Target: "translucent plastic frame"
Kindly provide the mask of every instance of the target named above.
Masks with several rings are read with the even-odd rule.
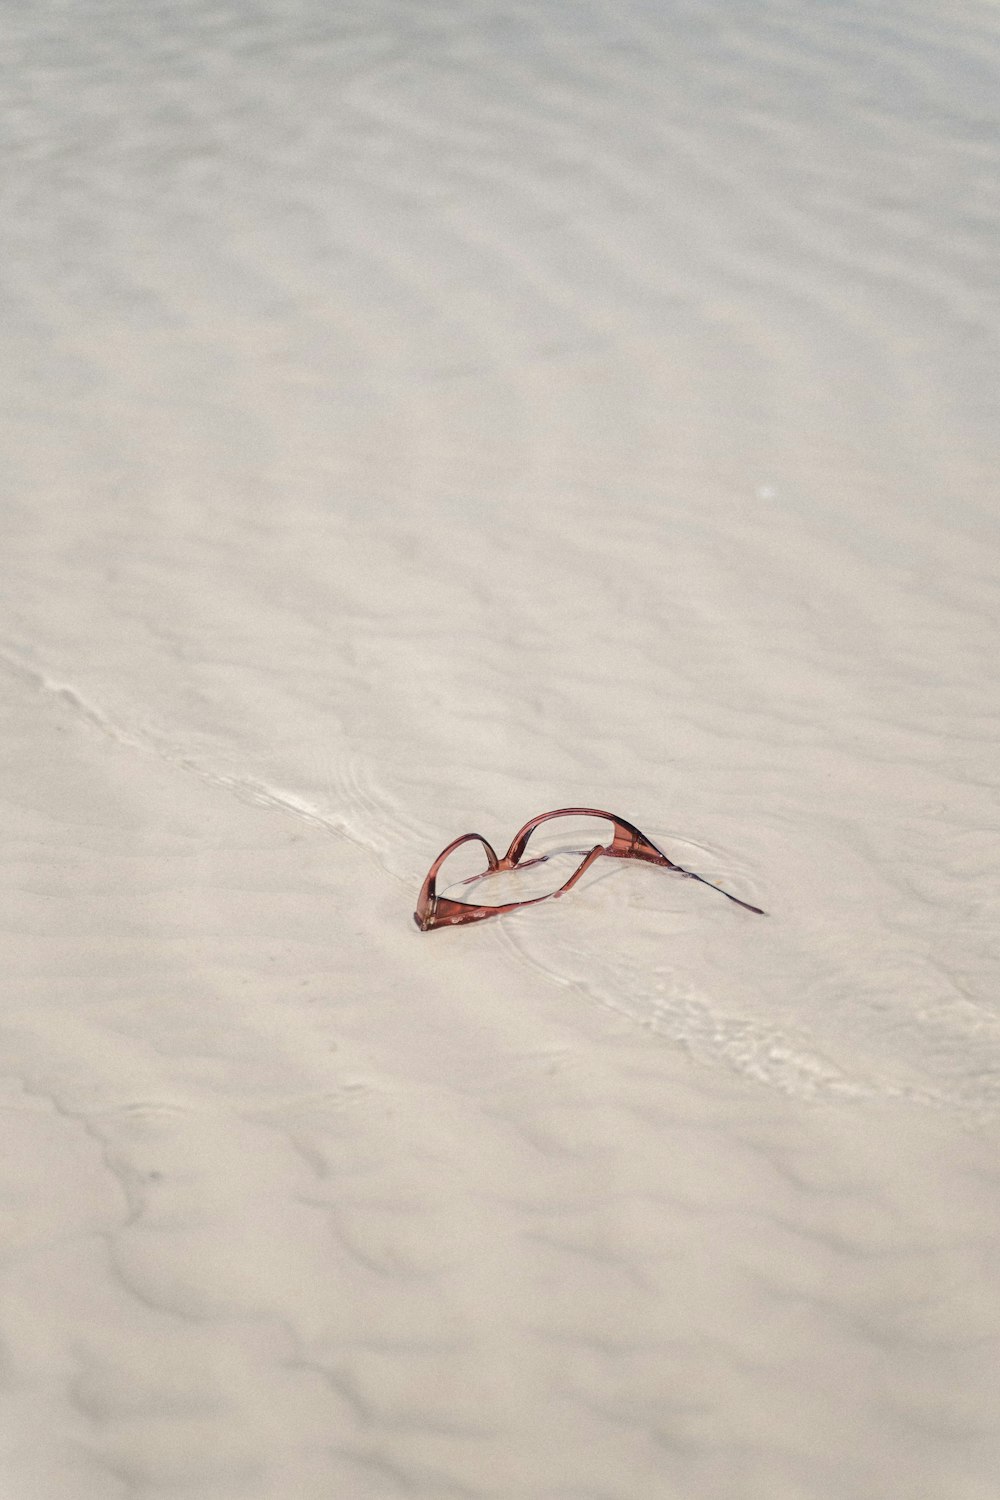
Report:
[[[501,859],[481,834],[468,833],[452,841],[433,862],[420,891],[414,921],[421,931],[479,921],[558,897],[567,893],[597,860],[604,857],[633,859],[653,864],[706,885],[750,912],[765,915],[762,910],[734,896],[705,878],[674,863],[631,823],[615,815],[591,808],[562,808],[536,816],[523,826],[514,837],[506,854]],[[612,843],[596,846],[583,854],[581,863],[561,887],[545,895],[489,906],[481,906],[437,895],[437,874],[448,857],[463,844],[474,841],[482,845],[487,857],[487,869],[461,883],[470,885],[491,874],[521,869],[545,862],[551,855],[544,854],[528,860],[522,860],[528,841],[535,828],[550,820],[568,816],[582,816],[603,819],[614,826]]]

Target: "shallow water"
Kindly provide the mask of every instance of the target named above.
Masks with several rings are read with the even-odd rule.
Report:
[[[429,1494],[571,1497],[992,1495],[997,1432],[987,1397],[996,1292],[995,1135],[999,1094],[997,730],[1000,24],[991,5],[625,5],[197,5],[173,1],[128,12],[102,2],[9,13],[3,91],[6,474],[0,600],[11,809],[8,1052],[22,1145],[11,1190],[24,1307],[48,1306],[37,1346],[11,1314],[12,1380],[60,1435],[57,1460],[29,1430],[10,1475],[31,1496]],[[417,936],[409,917],[427,863],[451,837],[474,827],[500,847],[531,814],[566,804],[606,806],[635,822],[679,862],[768,910],[766,924],[695,884],[646,867],[600,869],[563,901],[458,932]],[[443,1323],[406,1308],[406,1286],[434,1277]],[[129,1392],[144,1359],[166,1371],[138,1414]],[[326,1211],[351,1181],[366,1188],[329,1241]],[[748,1350],[736,1329],[764,1312],[778,1331]],[[688,1131],[699,1137],[700,1167],[665,1166]],[[690,1281],[707,1254],[731,1301]],[[146,1173],[175,1197],[153,1212]],[[253,1223],[253,1271],[233,1257]],[[550,1212],[586,1219],[553,1237]]]

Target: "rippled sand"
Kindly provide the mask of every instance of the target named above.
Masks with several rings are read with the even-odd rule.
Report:
[[[3,778],[0,1219],[0,1486],[15,1500],[903,1500],[995,1500],[1000,1459],[1000,1037],[997,838],[1000,395],[1000,18],[989,4],[590,5],[153,3],[132,9],[89,1],[8,11],[0,101],[5,497],[0,516],[0,660]],[[662,870],[613,864],[566,899],[492,924],[420,936],[409,917],[429,859],[468,827],[503,845],[530,814],[567,803],[609,807],[636,822],[678,860],[771,913],[765,922]]]

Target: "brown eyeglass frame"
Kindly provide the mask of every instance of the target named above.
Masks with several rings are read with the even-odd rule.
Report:
[[[767,914],[701,876],[674,863],[631,823],[615,815],[591,808],[562,808],[536,816],[523,826],[514,837],[506,854],[500,859],[489,843],[478,833],[467,833],[452,841],[435,859],[421,888],[413,920],[421,931],[482,920],[565,895],[596,860],[602,857],[635,859],[662,867],[706,885],[748,911],[762,915]],[[614,825],[614,835],[611,844],[596,846],[585,854],[581,864],[559,889],[546,895],[492,906],[478,906],[437,895],[436,877],[445,860],[464,843],[474,840],[482,845],[486,853],[488,868],[461,883],[471,884],[491,874],[532,866],[546,861],[551,856],[546,854],[521,862],[530,835],[541,823],[564,816],[582,816],[600,818]]]

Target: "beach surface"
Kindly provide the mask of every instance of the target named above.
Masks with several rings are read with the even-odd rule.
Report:
[[[994,1500],[1000,1492],[1000,689],[1000,12],[990,3],[645,3],[195,2],[4,8],[0,552],[0,961],[0,1491],[23,1500]],[[454,836],[475,829],[501,850],[530,816],[562,805],[604,807],[636,823],[676,861],[769,913],[762,918],[662,869],[603,860],[565,899],[453,930],[418,933],[411,916],[427,865]]]

